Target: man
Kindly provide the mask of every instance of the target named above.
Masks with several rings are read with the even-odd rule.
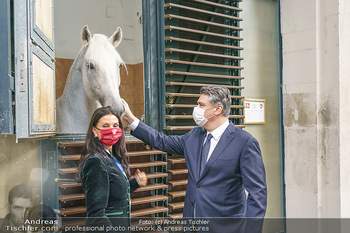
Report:
[[[9,213],[4,218],[0,228],[0,233],[6,232],[10,233],[11,232],[23,232],[23,228],[25,219],[25,213],[33,206],[32,197],[32,191],[29,185],[24,184],[20,184],[12,188],[9,193],[8,200],[8,209]]]
[[[178,136],[167,136],[153,129],[136,119],[130,110],[128,104],[124,101],[126,112],[124,117],[132,130],[131,134],[160,150],[175,154],[184,155],[188,169],[188,181],[184,206],[183,217],[199,218],[204,217],[246,217],[263,218],[266,212],[267,196],[265,170],[259,146],[257,140],[247,132],[235,126],[228,118],[230,112],[231,98],[229,90],[225,87],[215,86],[207,86],[200,89],[201,94],[193,111],[193,118],[200,127],[196,127],[184,135]],[[246,197],[245,189],[249,193]]]

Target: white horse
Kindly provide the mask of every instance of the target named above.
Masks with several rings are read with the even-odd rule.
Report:
[[[94,111],[101,106],[111,106],[114,111],[121,115],[125,111],[119,94],[120,76],[120,67],[126,65],[115,48],[119,45],[122,39],[122,30],[118,27],[111,37],[109,38],[104,35],[98,34],[91,35],[87,26],[83,26],[81,34],[83,44],[69,72],[63,93],[57,101],[57,133],[62,134],[86,134],[90,119]]]

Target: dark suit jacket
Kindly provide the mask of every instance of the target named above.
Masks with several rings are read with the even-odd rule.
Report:
[[[0,224],[0,233],[13,233],[13,231],[9,230],[8,231],[6,227],[10,227],[11,226],[10,221],[10,214],[7,214]],[[22,232],[21,230],[20,233]]]
[[[196,217],[264,217],[266,211],[267,197],[265,170],[259,146],[257,140],[247,132],[235,126],[231,122],[223,134],[208,161],[201,176],[199,175],[200,157],[203,144],[207,131],[201,127],[196,127],[184,135],[178,136],[167,136],[151,128],[140,121],[138,127],[131,133],[157,149],[165,151],[175,154],[184,155],[188,169],[188,181],[183,216],[186,217],[193,217],[194,205],[196,205]],[[246,199],[245,189],[250,193]]]
[[[110,226],[108,225],[117,226],[121,224],[128,225],[128,218],[124,218],[130,216],[129,209],[129,185],[126,178],[117,166],[111,157],[105,157],[100,154],[94,154],[87,157],[83,164],[80,175],[83,188],[86,198],[86,211],[87,215],[86,224],[88,226]],[[130,179],[130,193],[140,187],[135,179]]]

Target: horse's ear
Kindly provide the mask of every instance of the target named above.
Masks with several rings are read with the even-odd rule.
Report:
[[[81,33],[81,37],[83,45],[86,45],[88,42],[89,44],[89,42],[91,38],[91,34],[89,30],[87,25],[85,25],[82,29]]]
[[[115,48],[119,45],[122,39],[122,30],[119,26],[117,29],[109,39],[112,44]]]

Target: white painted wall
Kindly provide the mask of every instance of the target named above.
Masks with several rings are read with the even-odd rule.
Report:
[[[121,27],[123,31],[123,40],[117,49],[127,64],[134,64],[143,62],[142,25],[139,20],[142,14],[142,0],[59,0],[54,2],[54,24],[55,28],[54,33],[56,57],[74,59],[78,53],[81,46],[81,37],[80,33],[83,26],[88,25],[92,34],[97,33],[111,36],[117,27]]]
[[[340,157],[340,193],[341,205],[340,216],[350,218],[350,147],[350,122],[349,118],[350,114],[350,71],[349,67],[350,61],[350,4],[348,0],[339,0],[339,47],[340,45],[339,54],[339,78],[340,88],[339,92],[340,96]]]
[[[283,49],[283,58],[284,116],[285,138],[285,161],[286,195],[286,211],[287,217],[318,217],[317,210],[318,203],[317,194],[318,190],[317,167],[317,75],[316,65],[317,61],[316,36],[316,5],[315,1],[293,0],[281,2]]]
[[[348,0],[283,0],[281,4],[283,48],[284,112],[285,140],[286,209],[287,217],[294,218],[350,218],[350,212],[350,144],[350,124],[349,120],[350,110],[350,81],[349,77],[350,51],[349,34],[350,22],[350,5]]]

